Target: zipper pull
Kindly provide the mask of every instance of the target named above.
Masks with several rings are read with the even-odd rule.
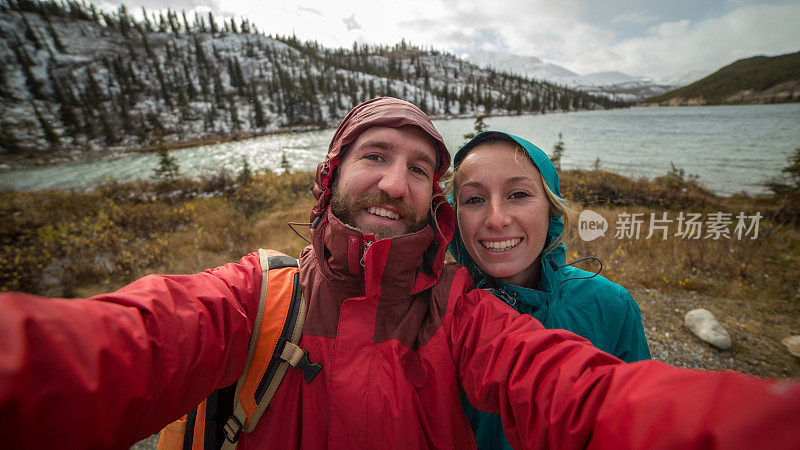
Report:
[[[364,260],[367,250],[373,243],[374,242],[366,239],[365,238],[364,244],[364,248],[361,259],[360,260],[360,264],[363,268],[364,266]]]
[[[517,304],[517,299],[513,297],[507,292],[503,289],[497,289],[499,290],[497,291],[501,293],[501,299],[511,306],[513,307]]]

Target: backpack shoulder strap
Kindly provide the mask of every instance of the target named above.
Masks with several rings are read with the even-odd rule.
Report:
[[[245,373],[237,383],[232,415],[224,426],[225,440],[223,448],[234,449],[241,431],[250,432],[255,428],[282,380],[289,366],[303,371],[305,382],[311,382],[323,367],[319,364],[310,362],[307,351],[298,346],[306,314],[306,307],[299,281],[299,269],[297,260],[277,251],[260,249],[259,256],[262,272],[262,279],[257,316],[249,345]]]

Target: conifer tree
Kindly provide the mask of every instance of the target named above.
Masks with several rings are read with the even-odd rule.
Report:
[[[24,37],[33,43],[37,50],[40,50],[44,48],[44,46],[41,42],[37,34],[33,29],[27,19],[25,15],[21,15],[22,19],[25,29]]]
[[[250,90],[251,100],[253,104],[254,114],[253,123],[253,127],[257,129],[263,129],[267,124],[262,104],[256,91],[254,82],[251,80],[250,86]]]
[[[465,143],[472,139],[478,134],[484,131],[489,127],[485,124],[484,120],[486,116],[480,115],[475,118],[473,127],[475,131],[464,135]]]
[[[241,130],[241,125],[239,121],[238,108],[233,95],[228,96],[229,115],[229,119],[231,124],[232,130],[237,132]]]
[[[177,17],[175,13],[170,9],[168,9],[167,16],[168,23],[169,27],[173,34],[178,34],[180,31],[180,26],[177,20]]]
[[[182,10],[181,13],[183,20],[184,28],[186,32],[187,33],[191,33],[193,30],[193,28],[188,21],[185,10]]]
[[[154,59],[154,54],[147,38],[147,34],[143,32],[141,35],[143,45],[146,54],[149,58]]]
[[[41,114],[35,102],[31,101],[32,106],[36,117],[43,131],[45,138],[52,146],[56,148],[60,148],[60,141],[53,128],[50,121],[44,119]]]
[[[60,120],[69,131],[74,134],[80,127],[80,124],[71,106],[70,101],[61,82],[57,77],[51,65],[49,73],[55,101],[59,104],[59,110]]]
[[[143,17],[144,31],[149,33],[154,31],[153,25],[149,19],[147,13],[146,9],[142,5],[142,13]]]
[[[170,185],[175,182],[179,175],[179,167],[174,157],[170,155],[167,147],[164,142],[162,130],[157,128],[156,133],[156,138],[158,142],[158,165],[154,170],[154,177],[159,185]]]
[[[157,60],[155,66],[157,78],[158,79],[162,95],[164,102],[168,107],[172,108],[172,102],[170,96],[169,89],[165,80],[163,72],[161,69],[160,61]]]
[[[196,10],[195,13],[195,27],[197,27],[201,33],[205,33],[207,31],[203,17],[199,15],[199,14]]]
[[[46,20],[46,26],[55,46],[56,50],[60,53],[65,53],[66,50],[63,44],[51,22],[48,15],[44,17],[48,17]]]
[[[291,165],[289,162],[285,152],[282,152],[280,164],[281,170],[282,168],[283,173],[290,173],[291,171]]]
[[[246,157],[242,155],[242,168],[238,175],[237,180],[241,186],[245,186],[251,183],[253,178],[251,169],[248,161]]]
[[[558,132],[558,142],[554,145],[552,154],[549,157],[556,169],[560,171],[561,169],[561,159],[565,150],[565,147],[562,136],[562,132]]]
[[[43,85],[35,76],[32,70],[33,62],[23,46],[17,41],[11,43],[11,47],[23,71],[28,89],[33,97],[39,99],[44,99],[42,91]]]
[[[0,149],[9,154],[17,154],[22,153],[23,149],[21,148],[19,140],[14,134],[11,130],[11,127],[8,123],[4,122],[0,124]]]
[[[128,38],[128,32],[132,25],[129,16],[126,6],[123,3],[118,9],[118,24],[120,32],[124,38]]]

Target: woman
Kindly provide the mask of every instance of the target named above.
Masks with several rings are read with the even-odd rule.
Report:
[[[624,288],[600,276],[566,265],[566,248],[562,241],[566,211],[561,197],[557,171],[545,153],[530,142],[509,134],[497,132],[480,133],[459,150],[454,159],[454,170],[450,200],[457,213],[456,231],[449,248],[455,259],[468,268],[479,287],[486,288],[521,312],[532,315],[546,327],[569,330],[591,341],[593,345],[625,361],[631,362],[650,358],[649,349],[645,338],[638,305]],[[499,416],[477,411],[462,397],[462,403],[475,433],[479,448],[512,448],[505,437]]]

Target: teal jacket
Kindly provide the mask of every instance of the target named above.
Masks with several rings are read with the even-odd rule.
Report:
[[[566,329],[588,339],[596,347],[628,362],[651,358],[644,332],[639,307],[625,288],[599,275],[589,278],[575,279],[579,277],[589,277],[593,274],[571,266],[566,266],[566,247],[562,242],[541,257],[541,279],[539,289],[530,289],[501,283],[495,284],[489,281],[488,276],[473,262],[464,245],[457,225],[455,234],[448,248],[456,261],[468,268],[479,287],[486,288],[522,313],[530,314],[548,328]],[[550,190],[561,198],[558,174],[547,155],[540,149],[526,140],[509,134],[496,132],[485,132],[478,135],[459,150],[454,159],[454,165],[458,164],[475,145],[488,138],[513,139],[526,150],[541,173]],[[464,410],[475,432],[478,448],[487,449],[512,448],[505,437],[499,416],[479,411],[472,407],[462,394]],[[545,249],[558,237],[564,226],[561,217],[550,217]],[[451,195],[448,200],[453,203]]]

